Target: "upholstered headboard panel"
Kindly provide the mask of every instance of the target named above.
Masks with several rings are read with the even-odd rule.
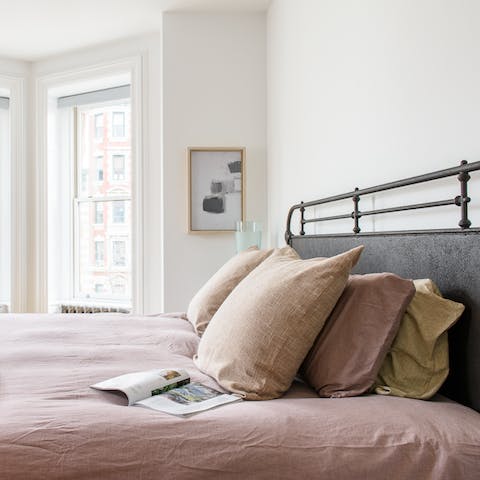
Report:
[[[442,390],[446,396],[480,411],[480,231],[476,229],[465,232],[446,233],[396,234],[386,235],[378,234],[326,236],[298,236],[292,238],[291,243],[294,249],[304,258],[335,255],[358,245],[366,245],[354,273],[393,272],[405,278],[431,278],[436,282],[445,297],[466,304],[466,310],[462,317],[449,333],[450,351],[450,374]]]

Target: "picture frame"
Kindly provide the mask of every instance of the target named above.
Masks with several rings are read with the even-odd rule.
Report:
[[[207,233],[232,232],[236,230],[236,222],[245,219],[245,147],[187,147],[188,189],[188,233]]]

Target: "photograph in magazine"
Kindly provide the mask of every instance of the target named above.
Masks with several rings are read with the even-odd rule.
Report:
[[[127,397],[129,406],[138,406],[160,411],[174,415],[184,416],[203,411],[226,404],[240,401],[241,397],[219,391],[197,382],[191,382],[188,372],[182,369],[163,369],[129,373],[122,375],[91,385],[91,388],[104,391],[121,392]]]

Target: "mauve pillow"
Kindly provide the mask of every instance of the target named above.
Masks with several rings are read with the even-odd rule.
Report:
[[[351,275],[344,291],[303,363],[301,372],[305,379],[317,392],[320,397],[345,397],[359,395],[368,391],[373,384],[384,359],[398,330],[403,315],[415,292],[413,282],[389,273],[377,273],[379,274]]]

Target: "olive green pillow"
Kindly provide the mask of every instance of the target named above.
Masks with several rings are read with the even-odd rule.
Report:
[[[424,279],[414,281],[416,292],[404,315],[398,332],[377,377],[374,387],[375,392],[379,394],[390,395],[420,399],[427,399],[433,396],[439,389],[449,374],[448,337],[447,330],[459,319],[465,307],[461,304],[444,298],[432,280]]]

